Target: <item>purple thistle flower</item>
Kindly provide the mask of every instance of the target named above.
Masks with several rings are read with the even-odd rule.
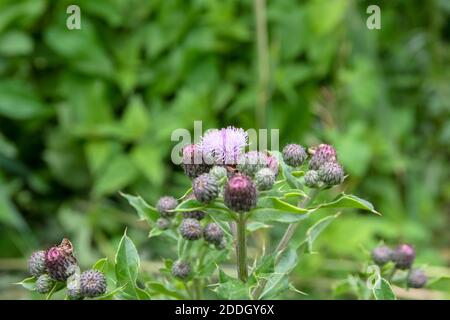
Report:
[[[220,129],[213,129],[206,132],[199,143],[199,148],[204,156],[205,158],[205,162],[209,164],[224,165],[224,164],[231,165],[236,164],[238,158],[243,152],[248,140],[248,135],[242,128],[229,127]]]

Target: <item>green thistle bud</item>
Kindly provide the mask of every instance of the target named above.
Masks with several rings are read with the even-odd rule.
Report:
[[[162,230],[166,230],[170,228],[171,224],[170,220],[169,220],[165,218],[159,218],[156,222],[157,227]]]
[[[320,180],[318,172],[314,170],[310,170],[306,172],[304,176],[304,183],[307,187],[311,188],[315,188],[319,187],[321,181]]]
[[[28,262],[30,274],[36,277],[37,277],[46,272],[45,261],[45,251],[44,252],[43,250],[32,253]]]
[[[247,176],[243,174],[238,173],[231,177],[225,185],[224,188],[224,202],[227,207],[237,212],[245,212],[249,211],[256,206],[257,198],[257,192],[256,187],[252,180]]]
[[[372,259],[377,265],[382,266],[389,262],[393,257],[393,252],[389,247],[385,246],[380,246],[375,248],[372,252]]]
[[[238,171],[248,176],[253,177],[259,170],[263,168],[267,168],[269,164],[268,158],[264,153],[256,151],[251,151],[239,156],[237,166]]]
[[[178,202],[174,197],[170,196],[162,196],[158,201],[156,206],[157,210],[163,218],[172,218],[175,214],[176,213],[169,211],[176,208],[178,204]]]
[[[219,191],[219,187],[218,182],[216,178],[209,174],[203,174],[193,180],[192,188],[196,199],[200,202],[204,203],[208,203],[215,199],[218,195]]]
[[[83,299],[83,297],[81,293],[80,274],[79,273],[75,273],[70,277],[68,278],[66,283],[67,291],[67,295],[70,300],[79,300]]]
[[[103,273],[97,270],[92,269],[82,273],[80,277],[80,283],[81,295],[85,297],[95,297],[103,295],[106,291],[107,286],[106,279]]]
[[[344,178],[344,172],[342,166],[341,167],[338,163],[332,162],[328,162],[323,165],[319,168],[318,173],[319,176],[321,181],[328,185],[328,186],[337,185],[343,182]]]
[[[48,293],[53,287],[55,283],[55,282],[50,276],[46,274],[41,274],[36,281],[36,291],[42,294]]]
[[[274,184],[275,182],[275,175],[273,171],[271,169],[267,168],[263,168],[256,173],[255,178],[255,182],[258,189],[259,190],[270,190]]]
[[[426,284],[428,279],[427,278],[426,274],[420,269],[413,269],[409,274],[407,280],[408,286],[412,288],[423,288]]]
[[[218,224],[216,223],[209,223],[205,228],[203,233],[205,241],[210,243],[213,244],[220,244],[224,236],[224,234],[222,230]]]
[[[187,218],[189,219],[183,219],[179,229],[181,236],[187,240],[196,240],[200,238],[202,234],[202,229],[199,221],[195,219]]]
[[[184,261],[180,261],[180,260],[174,263],[172,267],[172,274],[176,277],[180,278],[181,279],[185,279],[189,276],[191,272],[191,268],[189,263]]]
[[[282,153],[284,162],[288,165],[292,167],[296,167],[301,166],[308,156],[304,148],[301,146],[297,144],[289,144],[284,147],[284,148]]]
[[[209,171],[209,175],[210,174],[218,180],[216,181],[220,181],[222,179],[227,177],[227,170],[225,167],[221,166],[215,166]]]
[[[221,237],[223,238],[221,239],[220,243],[216,243],[214,244],[216,249],[218,250],[222,250],[226,248],[227,246],[227,241],[225,237]]]

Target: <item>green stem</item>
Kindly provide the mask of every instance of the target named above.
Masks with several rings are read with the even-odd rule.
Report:
[[[278,244],[275,250],[276,253],[279,254],[286,249],[288,245],[290,240],[299,226],[299,222],[297,222],[289,225],[284,234],[282,238]],[[320,191],[320,189],[312,189],[309,195],[303,199],[299,202],[298,207],[305,208],[309,206],[314,200],[317,195]],[[267,281],[266,279],[262,279],[255,288],[253,292],[253,299],[258,299],[262,293]]]
[[[391,271],[392,272],[388,275],[387,279],[390,284],[392,280],[397,270],[398,269],[394,266]]]
[[[240,213],[237,222],[237,240],[236,247],[237,261],[237,265],[238,277],[241,281],[246,282],[248,278],[248,272],[246,258],[247,260],[246,253],[246,216]]]

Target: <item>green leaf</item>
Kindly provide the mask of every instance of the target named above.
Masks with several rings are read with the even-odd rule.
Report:
[[[134,196],[120,192],[120,195],[127,199],[129,203],[137,212],[140,219],[155,223],[158,218],[159,218],[159,214],[155,208],[151,206],[143,199],[139,196]]]
[[[272,208],[280,210],[286,212],[291,213],[304,214],[308,212],[308,209],[302,208],[299,207],[289,203],[277,197],[266,197],[260,200],[261,205],[259,203],[259,206],[266,208]]]
[[[195,199],[187,199],[179,204],[173,211],[176,212],[183,212],[200,211],[205,209],[206,205],[202,203]]]
[[[101,272],[106,273],[108,272],[108,262],[107,258],[102,258],[95,263],[92,268]]]
[[[140,266],[140,261],[138,253],[136,248],[134,244],[131,239],[127,236],[125,232],[120,242],[116,253],[115,260],[115,272],[118,286],[126,285],[124,292],[132,296],[136,299],[139,299],[139,294],[137,291],[136,283]]]
[[[364,199],[358,197],[354,195],[341,194],[332,201],[328,203],[321,204],[312,210],[323,208],[353,208],[370,211],[371,212],[380,215],[380,213],[376,211],[371,203]]]
[[[116,295],[126,288],[126,284],[124,285],[123,285],[99,297],[95,298],[95,300],[112,300],[115,296]]]
[[[383,278],[382,277],[378,283],[380,285],[375,285],[373,289],[373,293],[376,300],[396,300],[396,297],[388,281]]]
[[[228,300],[233,299],[233,300],[237,299],[241,299],[245,300],[250,299],[250,291],[248,287],[247,287],[245,283],[239,280],[232,278],[224,273],[222,270],[219,270],[219,282],[214,290],[220,299],[224,299]]]
[[[273,226],[269,225],[268,225],[258,221],[252,221],[254,222],[250,222],[246,225],[247,231],[252,232],[257,231],[255,230],[270,228]]]
[[[30,277],[20,281],[22,282],[15,283],[16,285],[20,285],[24,288],[31,291],[35,291],[36,289],[36,280],[38,280],[34,277]]]
[[[155,281],[151,281],[146,283],[146,287],[151,291],[153,295],[161,295],[174,298],[176,299],[183,300],[187,298],[175,290],[171,289],[161,283]]]
[[[250,218],[255,221],[261,221],[259,222],[270,221],[274,221],[284,223],[292,223],[300,221],[305,219],[309,217],[310,213],[301,214],[295,213],[289,213],[283,210],[276,209],[270,208],[255,208],[250,213]]]
[[[329,216],[322,219],[315,223],[312,227],[307,230],[306,236],[306,240],[308,253],[312,253],[312,247],[313,243],[324,229],[333,221],[340,216],[340,212],[335,215]]]

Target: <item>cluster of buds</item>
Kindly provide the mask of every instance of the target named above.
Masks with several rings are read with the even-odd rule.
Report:
[[[74,255],[72,243],[67,239],[63,239],[60,245],[53,246],[45,250],[40,250],[32,253],[28,261],[29,270],[30,274],[36,278],[36,291],[43,294],[49,293],[58,282],[65,282],[66,284],[68,297],[71,299],[82,299],[85,297],[96,297],[102,295],[106,292],[106,279],[103,273],[93,270],[86,271],[80,274],[79,273],[80,268]],[[89,277],[91,273],[95,273],[95,278]]]
[[[413,269],[413,264],[415,259],[416,253],[414,249],[411,245],[405,244],[397,246],[394,250],[385,245],[377,247],[373,250],[371,255],[373,260],[377,265],[382,266],[390,262],[394,264],[396,269],[404,270],[408,270],[407,283],[409,287],[416,288],[421,288],[425,286],[427,281],[427,278],[424,272],[420,269]]]
[[[344,179],[344,171],[342,166],[338,163],[336,150],[332,146],[325,144],[320,144],[318,147],[308,149],[310,156],[308,166],[309,170],[304,175],[303,180],[305,185],[310,188],[318,188],[324,186],[329,187],[341,184]],[[298,167],[303,165],[308,158],[308,154],[302,146],[295,144],[287,144],[283,150],[283,159],[286,164],[292,167]]]

